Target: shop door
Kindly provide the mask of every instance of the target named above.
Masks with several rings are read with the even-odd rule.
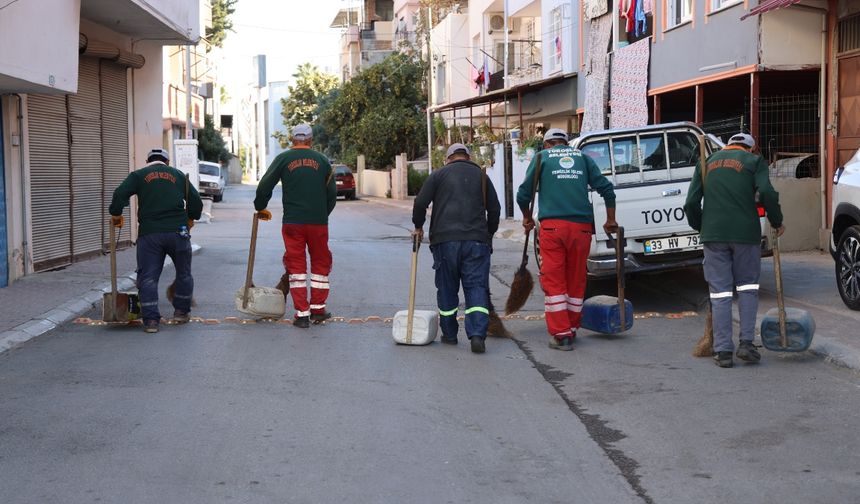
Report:
[[[29,95],[27,101],[30,169],[30,184],[32,244],[34,271],[41,271],[71,264],[72,258],[70,201],[71,197],[70,143],[67,116],[67,98],[63,95]]]
[[[850,159],[860,146],[860,55],[840,59],[838,63],[838,97],[839,109],[837,137],[837,166],[841,166]]]

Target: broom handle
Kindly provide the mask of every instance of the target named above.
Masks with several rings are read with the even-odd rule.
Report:
[[[626,327],[625,290],[625,275],[624,252],[625,242],[623,226],[618,226],[616,233],[616,265],[617,283],[618,299],[620,314],[620,319],[621,331],[624,331]]]
[[[116,234],[115,227],[111,221],[109,225],[110,229],[110,257],[111,279],[111,290],[112,294],[116,299],[117,293],[117,280],[116,249]]]
[[[532,183],[532,196],[528,210],[528,217],[533,219],[533,211],[536,199],[537,199],[537,190],[541,169],[541,161],[540,152],[538,152],[534,154],[537,156],[535,170]],[[526,267],[528,260],[528,249],[530,230],[527,230],[525,239],[522,262],[521,263],[521,267]]]
[[[406,344],[412,344],[414,310],[415,304],[415,297],[417,274],[417,269],[418,251],[420,244],[417,236],[413,236],[410,281],[410,288],[408,304]]]
[[[255,256],[256,241],[258,228],[258,213],[255,212],[253,217],[251,237],[249,249],[249,255],[246,276],[243,292],[242,308],[247,308],[249,295],[249,291],[252,281]]]
[[[784,303],[779,245],[779,238],[776,230],[772,230],[774,268],[777,294],[778,314],[780,337],[780,345],[784,348],[788,347],[787,339],[786,318]]]

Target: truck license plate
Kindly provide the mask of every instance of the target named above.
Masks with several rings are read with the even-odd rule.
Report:
[[[671,252],[702,249],[703,245],[699,234],[688,235],[647,240],[644,243],[644,250],[645,254],[658,254]]]

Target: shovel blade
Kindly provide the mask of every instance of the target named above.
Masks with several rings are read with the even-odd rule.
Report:
[[[116,293],[105,293],[103,296],[103,315],[102,320],[106,322],[125,322],[129,320],[128,316],[129,306],[129,294],[118,292]]]

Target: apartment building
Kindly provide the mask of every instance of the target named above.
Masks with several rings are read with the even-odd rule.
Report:
[[[808,200],[809,211],[818,216],[822,232],[829,224],[831,187],[827,183],[835,168],[860,148],[860,128],[854,112],[857,74],[860,70],[860,2],[850,0],[609,0],[472,0],[438,15],[432,46],[433,113],[450,124],[489,127],[497,138],[510,138],[513,129],[525,138],[551,127],[562,127],[574,132],[684,120],[698,123],[710,132],[725,139],[734,131],[749,131],[759,139],[762,153],[784,178],[815,179],[819,204]],[[450,28],[467,17],[467,37]],[[468,74],[459,64],[468,59]]]
[[[0,10],[0,145],[0,217],[0,265],[0,286],[31,273],[59,267],[103,253],[108,245],[107,208],[112,192],[131,170],[145,164],[146,153],[154,146],[162,146],[162,110],[165,69],[163,45],[198,41],[201,30],[198,0],[116,0],[109,2],[90,0],[43,0],[39,2],[12,2]],[[129,227],[125,228],[119,240],[130,242]],[[50,33],[51,37],[33,37],[35,33]]]
[[[349,5],[345,8],[339,10],[331,23],[330,28],[341,29],[340,73],[342,81],[348,80],[359,71],[380,62],[396,50],[402,50],[416,46],[415,27],[418,22],[419,2],[400,0],[354,0],[357,6],[353,7]],[[353,0],[346,0],[351,5]]]

